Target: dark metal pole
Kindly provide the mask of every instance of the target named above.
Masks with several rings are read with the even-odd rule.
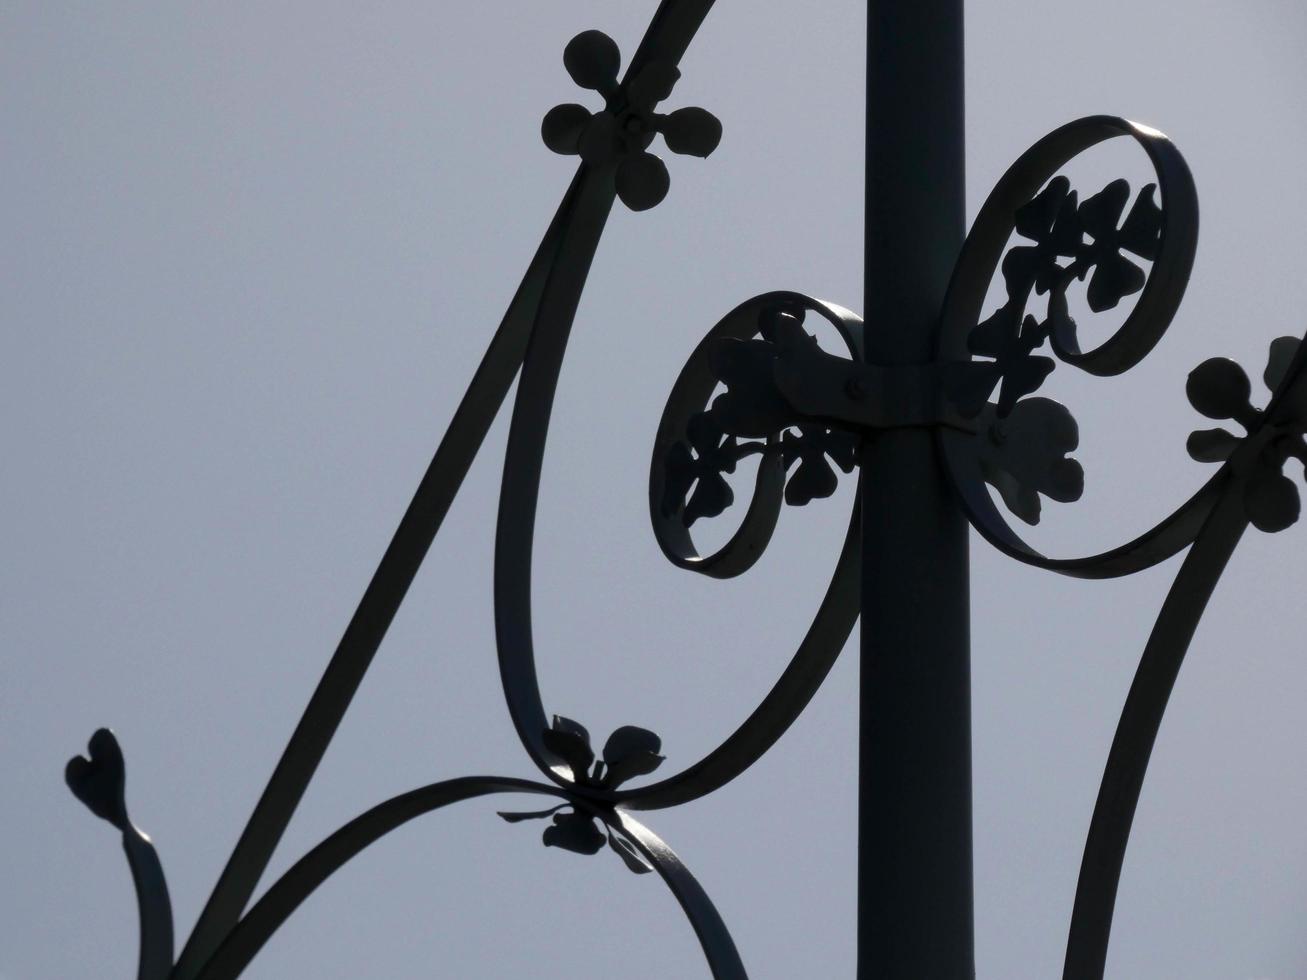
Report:
[[[871,434],[865,447],[862,505],[864,535],[861,682],[858,973],[860,980],[967,980],[974,977],[972,902],[968,526],[945,477],[929,428],[897,428]],[[935,326],[964,232],[963,0],[868,0],[865,300],[868,361],[893,364],[925,363],[934,357]]]

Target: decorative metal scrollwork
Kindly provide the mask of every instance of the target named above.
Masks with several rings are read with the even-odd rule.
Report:
[[[802,374],[810,362],[824,356],[804,326],[805,315],[812,313],[833,326],[855,357],[862,357],[862,322],[846,309],[791,292],[775,292],[749,299],[724,317],[696,348],[674,385],[655,436],[650,481],[650,508],[655,534],[664,554],[677,566],[723,579],[744,573],[758,560],[772,535],[783,501],[797,506],[834,493],[837,481],[831,462],[848,474],[856,464],[858,435],[834,420],[813,419],[797,411],[783,390],[788,373]],[[753,495],[741,524],[729,541],[710,556],[700,556],[689,531],[696,521],[721,515],[735,500],[723,474],[733,472],[738,461],[749,456],[759,456]]]
[[[580,34],[565,48],[564,65],[576,83],[604,96],[603,111],[563,104],[547,113],[541,131],[549,149],[579,155],[582,162],[328,668],[175,966],[168,892],[154,846],[126,815],[124,759],[114,735],[102,729],[66,770],[68,786],[91,810],[121,831],[141,909],[140,980],[233,980],[310,893],[347,862],[397,826],[456,802],[499,793],[530,793],[561,801],[548,809],[499,813],[508,822],[545,819],[544,844],[590,855],[608,845],[634,873],[658,872],[685,910],[717,980],[743,980],[745,969],[719,914],[674,853],[629,811],[675,806],[714,791],[756,762],[799,716],[828,673],[858,618],[861,510],[855,505],[830,584],[797,651],[768,694],[723,743],[679,772],[648,785],[627,786],[663,764],[661,738],[647,729],[624,725],[609,736],[599,759],[583,725],[545,712],[536,671],[531,620],[531,566],[541,469],[552,404],[580,294],[615,198],[637,211],[657,205],[668,191],[667,167],[647,150],[658,132],[673,152],[708,156],[721,138],[721,123],[701,108],[656,113],[679,76],[677,65],[712,0],[663,0],[623,80],[616,44],[595,30]],[[830,496],[879,429],[930,427],[971,524],[1004,552],[1024,562],[1081,577],[1125,576],[1190,547],[1144,652],[1118,726],[1088,836],[1068,945],[1064,980],[1101,980],[1118,877],[1147,763],[1175,677],[1216,580],[1249,522],[1267,532],[1289,527],[1300,514],[1299,489],[1283,471],[1291,459],[1307,466],[1307,345],[1287,336],[1273,342],[1264,378],[1273,395],[1265,410],[1253,407],[1248,376],[1229,360],[1208,360],[1189,376],[1191,404],[1206,417],[1240,423],[1245,437],[1218,428],[1193,432],[1187,446],[1195,459],[1223,464],[1203,489],[1153,530],[1128,544],[1086,559],[1049,559],[1025,544],[998,511],[988,487],[1024,522],[1037,523],[1043,498],[1073,502],[1083,490],[1076,422],[1063,405],[1036,394],[1059,361],[1099,376],[1116,375],[1153,349],[1177,310],[1193,260],[1197,233],[1197,198],[1184,160],[1162,133],[1115,117],[1095,116],[1066,125],[1032,147],[999,181],[967,237],[941,312],[934,364],[867,364],[861,320],[847,309],[787,291],[746,300],[712,328],[675,380],[654,440],[648,503],[658,544],[676,566],[718,578],[740,575],[758,562],[783,508]],[[549,782],[472,775],[433,783],[378,804],[322,841],[252,902],[255,888],[515,378],[518,382],[507,445],[495,543],[496,647],[508,710],[529,758]],[[1114,181],[1082,203],[1060,171],[1077,153],[1119,135],[1133,138],[1149,156],[1158,177],[1132,197],[1125,181]],[[700,555],[690,529],[729,510],[735,499],[727,477],[747,457],[758,459],[753,491],[738,529],[717,552]],[[1097,348],[1085,351],[1066,299],[1071,283],[1085,280],[1091,313],[1137,298],[1123,324]],[[807,330],[809,318],[835,328],[851,356],[827,354]],[[1002,274],[1007,300],[983,321],[981,308],[996,272]],[[1041,316],[1028,311],[1034,297],[1045,297]]]
[[[1193,459],[1224,464],[1200,491],[1157,526],[1133,542],[1089,558],[1064,560],[1045,557],[1023,541],[998,512],[985,485],[994,485],[1008,509],[1030,524],[1039,518],[1039,493],[1059,501],[1079,498],[1084,474],[1064,455],[1077,446],[1076,422],[1060,404],[1033,395],[1056,366],[1054,359],[1035,353],[1047,345],[1057,359],[1097,375],[1115,375],[1134,365],[1153,348],[1171,322],[1183,292],[1196,245],[1197,209],[1192,179],[1176,149],[1156,130],[1111,117],[1090,117],[1056,130],[1021,157],[996,186],[966,240],[943,309],[939,346],[948,397],[975,426],[940,426],[938,443],[974,527],[1002,551],[1026,563],[1085,578],[1130,575],[1191,546],[1145,646],[1113,740],[1088,835],[1069,933],[1063,980],[1102,980],[1116,892],[1134,813],[1155,739],[1176,678],[1207,602],[1249,521],[1264,531],[1281,531],[1300,516],[1299,490],[1283,471],[1289,459],[1307,464],[1307,345],[1289,336],[1273,341],[1263,377],[1273,396],[1264,411],[1252,406],[1250,382],[1241,367],[1223,358],[1210,359],[1191,373],[1186,388],[1192,406],[1211,419],[1235,421],[1247,431],[1241,438],[1221,428],[1193,431],[1187,443]],[[1130,136],[1145,149],[1157,173],[1162,199],[1159,207],[1152,183],[1141,190],[1128,210],[1129,186],[1117,180],[1081,204],[1059,170],[1082,150],[1113,136]],[[1088,277],[1089,310],[1099,313],[1138,293],[1138,301],[1119,329],[1100,346],[1084,353],[1065,297],[1070,282]],[[1008,300],[982,322],[979,313],[993,274],[1001,268]],[[1043,318],[1026,313],[1032,296],[1048,296]],[[1024,241],[1003,252],[1013,231]],[[1146,272],[1135,260],[1152,262]]]
[[[985,485],[995,486],[1007,507],[1027,524],[1039,522],[1041,495],[1063,502],[1079,499],[1084,481],[1079,465],[1065,457],[1079,442],[1075,421],[1067,410],[1049,399],[1028,397],[1042,386],[1057,361],[1036,352],[1047,346],[1057,360],[1101,377],[1121,373],[1140,361],[1158,343],[1179,306],[1195,253],[1198,221],[1196,195],[1188,168],[1171,142],[1157,130],[1114,117],[1096,116],[1072,122],[1039,141],[1006,172],[982,208],[963,246],[942,311],[938,351],[947,368],[946,394],[962,415],[976,419],[972,430],[941,426],[937,438],[973,525],[1000,550],[1025,562],[1086,578],[1125,575],[1166,559],[1191,543],[1217,495],[1213,484],[1136,541],[1083,559],[1050,559],[1025,542],[1000,514]],[[1144,149],[1158,176],[1131,200],[1127,182],[1117,179],[1081,203],[1060,170],[1082,151],[1113,137],[1130,137]],[[1070,284],[1088,278],[1087,302],[1093,313],[1115,308],[1126,296],[1138,295],[1132,309],[1112,335],[1096,348],[1084,351],[1066,298]],[[982,321],[981,308],[996,271],[1002,274],[1008,299]],[[1042,317],[1027,312],[1033,297],[1047,296]],[[1019,244],[1007,247],[1014,232]]]

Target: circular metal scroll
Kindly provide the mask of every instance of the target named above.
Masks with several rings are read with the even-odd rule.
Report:
[[[938,350],[942,360],[969,360],[968,336],[977,325],[987,292],[998,270],[1015,225],[1015,216],[1065,164],[1089,148],[1115,137],[1130,137],[1143,148],[1155,170],[1162,195],[1162,222],[1157,254],[1135,306],[1121,326],[1097,348],[1083,352],[1070,349],[1055,336],[1049,339],[1057,358],[1096,376],[1120,374],[1137,364],[1154,348],[1168,327],[1182,299],[1196,249],[1198,223],[1197,197],[1190,171],[1176,147],[1159,131],[1118,117],[1093,115],[1067,124],[1033,145],[1003,176],[981,210],[963,246],[946,298],[941,319]],[[975,434],[941,427],[937,437],[949,471],[974,527],[1001,551],[1023,562],[1078,577],[1101,578],[1125,575],[1165,560],[1192,542],[1215,503],[1227,474],[1223,470],[1179,509],[1137,540],[1087,558],[1049,559],[1022,539],[995,505],[987,489],[974,448]]]
[[[710,356],[713,347],[723,339],[749,340],[760,333],[760,318],[780,312],[799,314],[813,311],[835,327],[855,358],[861,361],[863,345],[862,320],[847,309],[793,292],[777,291],[754,297],[737,306],[711,329],[685,364],[669,396],[655,437],[649,484],[650,514],[658,543],[666,557],[679,567],[717,578],[735,577],[750,569],[768,545],[783,503],[785,469],[778,452],[765,452],[760,458],[752,497],[740,526],[725,545],[707,556],[701,555],[679,513],[669,513],[663,506],[666,472],[665,461],[673,445],[687,440],[686,428],[693,417],[706,410],[719,381],[711,369]],[[769,450],[778,445],[779,432],[766,437]]]

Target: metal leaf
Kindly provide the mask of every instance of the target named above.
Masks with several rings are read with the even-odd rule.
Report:
[[[1048,264],[1048,258],[1039,246],[1018,246],[1009,250],[1004,257],[1001,268],[1008,293],[1013,297],[1024,297],[1039,279],[1042,271]]]
[[[1041,513],[1040,494],[1061,502],[1077,501],[1083,492],[1083,470],[1079,463],[1065,455],[1078,446],[1078,426],[1068,410],[1057,402],[1043,398],[1029,398],[1017,403],[1008,419],[999,419],[993,405],[982,418],[989,423],[988,430],[979,436],[977,446],[984,478],[998,490],[1006,506],[1020,519],[1032,525],[1039,522]]]
[[[548,809],[540,811],[519,812],[497,811],[497,815],[510,824],[533,819],[541,819],[552,815],[568,805],[564,803]]]
[[[1116,307],[1122,298],[1140,291],[1146,283],[1146,276],[1141,268],[1118,252],[1113,251],[1100,257],[1092,274],[1086,294],[1087,303],[1092,311],[1101,312]]]
[[[1087,199],[1079,207],[1078,215],[1085,231],[1097,241],[1115,240],[1117,236],[1117,227],[1126,203],[1129,198],[1129,183],[1124,179],[1117,179],[1108,184],[1103,190]]]
[[[1198,412],[1212,419],[1221,420],[1236,418],[1250,410],[1251,384],[1244,370],[1236,363],[1226,358],[1217,357],[1203,362],[1189,374],[1186,384],[1186,393],[1191,404]]]
[[[676,153],[707,157],[718,147],[722,136],[722,123],[711,113],[699,107],[685,107],[672,112],[661,123],[661,128],[667,147]]]
[[[1164,211],[1156,204],[1154,197],[1158,185],[1151,182],[1141,189],[1119,233],[1119,240],[1121,247],[1145,259],[1154,260],[1160,251],[1160,238]]]
[[[563,104],[554,107],[544,116],[541,129],[543,141],[549,149],[556,153],[567,155],[578,154],[581,137],[592,117],[592,113],[580,104]]]
[[[594,760],[594,754],[590,744],[589,734],[582,725],[562,716],[555,715],[553,719],[553,727],[544,731],[542,738],[545,748],[559,757],[571,768],[575,782],[581,782],[586,779],[590,766]]]
[[[606,741],[603,751],[604,761],[611,766],[627,756],[639,752],[658,753],[661,749],[661,739],[655,732],[636,726],[622,726],[615,730]]]
[[[1007,416],[1018,401],[1023,397],[1039,389],[1047,377],[1055,369],[1055,363],[1051,358],[1040,355],[1028,355],[1023,357],[1011,359],[1009,363],[1001,364],[1004,372],[998,405],[998,413],[1001,418]]]
[[[587,814],[573,811],[566,813],[556,813],[553,818],[553,824],[544,830],[542,840],[546,846],[557,847],[582,854],[594,855],[604,846],[606,836],[595,826],[593,818]]]
[[[1241,442],[1240,438],[1221,428],[1198,430],[1191,433],[1186,444],[1187,451],[1194,460],[1201,462],[1223,462],[1228,459]]]
[[[566,70],[576,84],[582,88],[598,90],[615,85],[621,62],[620,50],[614,40],[598,30],[589,30],[576,35],[565,47],[563,58]]]
[[[121,830],[129,826],[125,798],[125,765],[124,758],[116,738],[109,729],[98,729],[88,742],[88,757],[76,756],[68,762],[65,771],[65,780],[72,793],[95,814]]]
[[[1297,352],[1301,342],[1297,337],[1285,336],[1274,339],[1270,345],[1267,364],[1263,375],[1263,379],[1268,389],[1273,393],[1277,392],[1287,376],[1289,368]]]
[[[733,491],[728,482],[718,473],[700,473],[697,484],[686,505],[682,516],[684,525],[688,528],[701,518],[710,518],[718,516],[731,506],[734,500]]]
[[[1249,477],[1244,491],[1244,505],[1250,521],[1260,530],[1267,532],[1276,532],[1284,529],[1296,522],[1300,514],[1301,504],[1297,488],[1289,477],[1263,465],[1257,467]]]
[[[1034,198],[1016,210],[1014,217],[1014,226],[1018,234],[1028,239],[1041,242],[1046,240],[1067,197],[1070,187],[1070,181],[1064,176],[1057,176]]]
[[[666,197],[670,186],[670,178],[665,164],[657,157],[644,150],[625,157],[619,164],[616,175],[616,188],[618,196],[627,207],[634,211],[643,211],[654,207]]]
[[[787,504],[798,506],[806,505],[815,499],[830,497],[838,487],[838,479],[834,471],[823,456],[813,454],[804,456],[797,470],[790,478],[785,487],[784,498]]]
[[[604,785],[610,788],[615,788],[630,779],[651,773],[657,769],[666,760],[664,756],[657,754],[657,750],[634,750],[609,764],[603,780]]]

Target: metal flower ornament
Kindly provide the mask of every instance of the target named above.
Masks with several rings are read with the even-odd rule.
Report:
[[[1232,468],[1241,476],[1244,511],[1252,524],[1262,531],[1274,532],[1286,529],[1300,518],[1301,504],[1298,488],[1284,470],[1290,459],[1296,460],[1307,476],[1307,394],[1300,388],[1291,389],[1262,411],[1251,405],[1252,386],[1243,368],[1226,358],[1212,358],[1191,372],[1186,388],[1190,402],[1197,411],[1211,419],[1235,421],[1248,432],[1242,439],[1222,427],[1192,432],[1186,445],[1191,456],[1202,463],[1232,462]],[[1281,337],[1272,342],[1263,378],[1269,391],[1280,392],[1302,345],[1296,337]]]
[[[232,980],[318,885],[388,832],[444,806],[493,794],[526,793],[552,798],[547,809],[499,812],[505,821],[545,820],[544,845],[587,855],[609,846],[634,873],[657,872],[689,917],[714,978],[745,978],[745,965],[719,913],[675,853],[632,814],[683,804],[713,792],[754,764],[802,713],[846,644],[862,608],[863,530],[878,517],[855,504],[829,586],[794,654],[766,695],[718,747],[671,775],[662,775],[662,739],[644,727],[620,726],[597,752],[583,725],[544,709],[531,630],[531,561],[541,469],[552,404],[577,306],[614,201],[640,211],[664,201],[670,182],[665,164],[649,150],[660,133],[671,152],[707,157],[721,140],[722,124],[701,108],[658,113],[680,74],[677,65],[711,5],[710,0],[663,0],[624,77],[616,43],[596,30],[579,34],[564,48],[564,66],[577,85],[603,96],[603,109],[559,104],[545,115],[541,133],[551,151],[579,156],[579,167],[379,567],[190,936],[175,956],[168,891],[154,845],[127,817],[124,760],[115,736],[102,729],[65,772],[69,787],[85,805],[120,831],[137,891],[142,928],[138,980]],[[929,327],[932,356],[922,359],[876,357],[860,317],[843,307],[787,290],[767,293],[738,304],[710,329],[674,381],[654,439],[647,502],[655,536],[665,556],[680,568],[719,578],[738,576],[760,561],[785,505],[803,506],[832,497],[842,475],[857,473],[860,488],[878,474],[866,460],[905,432],[923,438],[951,511],[1014,560],[1075,577],[1126,576],[1188,550],[1139,663],[1108,758],[1087,839],[1069,932],[1063,980],[1101,980],[1131,822],[1165,706],[1208,597],[1247,526],[1279,532],[1300,517],[1300,490],[1286,470],[1307,465],[1307,346],[1288,336],[1273,341],[1263,378],[1271,394],[1265,409],[1254,408],[1248,375],[1228,359],[1209,359],[1189,375],[1187,397],[1202,415],[1243,427],[1195,430],[1187,444],[1194,459],[1220,467],[1199,492],[1148,533],[1081,558],[1048,558],[1022,539],[1004,514],[1037,524],[1046,500],[1067,504],[1081,497],[1087,474],[1073,457],[1080,435],[1070,410],[1041,393],[1059,364],[1103,378],[1123,373],[1155,348],[1179,307],[1196,250],[1197,200],[1190,172],[1173,144],[1158,131],[1114,116],[1073,121],[1037,142],[1001,177],[966,237]],[[382,802],[328,836],[253,900],[265,869],[491,426],[516,380],[496,529],[494,591],[498,664],[508,711],[537,778],[470,775],[444,779]],[[1110,138],[1130,141],[1148,157],[1157,177],[1135,195],[1121,179],[1082,199],[1061,170],[1083,151]],[[751,491],[727,543],[701,554],[691,532],[737,507],[731,480],[744,460],[756,462]],[[1132,301],[1123,321],[1100,345],[1086,350],[1067,294],[1080,281],[1091,317]],[[1006,299],[986,315],[986,295],[1000,277]],[[818,343],[822,332],[839,338],[838,354]]]
[[[649,61],[625,83],[619,83],[620,53],[617,44],[602,32],[591,30],[575,36],[564,51],[564,65],[577,86],[598,92],[605,100],[605,109],[595,113],[578,104],[561,104],[548,111],[541,126],[544,143],[556,153],[576,155],[593,167],[615,166],[616,193],[627,207],[638,212],[658,205],[668,194],[670,178],[665,164],[648,149],[658,133],[673,153],[707,157],[718,147],[722,133],[721,122],[704,108],[684,107],[666,115],[655,112],[657,105],[669,97],[681,74],[675,65],[665,61]]]

